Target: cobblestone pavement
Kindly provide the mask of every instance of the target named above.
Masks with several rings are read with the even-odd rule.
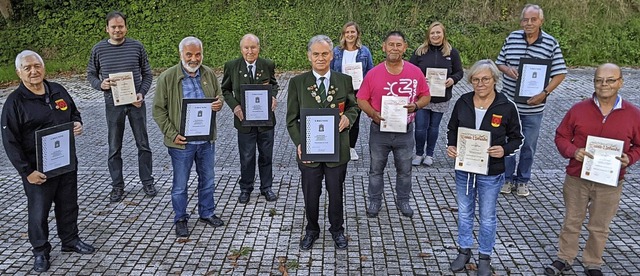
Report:
[[[153,122],[150,109],[154,88],[147,98],[148,126],[154,157],[154,174],[160,193],[154,198],[145,197],[138,178],[135,143],[128,125],[125,133],[123,153],[126,199],[119,203],[109,203],[110,180],[106,162],[107,150],[105,114],[102,93],[92,90],[81,76],[55,80],[68,88],[80,107],[85,124],[85,133],[76,139],[79,161],[79,225],[81,237],[98,248],[94,255],[80,255],[61,252],[52,211],[50,216],[51,274],[162,275],[280,275],[284,269],[296,275],[453,275],[447,268],[456,254],[457,225],[453,163],[445,154],[444,128],[449,118],[445,114],[433,166],[413,168],[413,198],[410,202],[416,213],[412,219],[402,217],[395,207],[393,185],[387,185],[383,208],[378,218],[367,218],[365,212],[369,165],[368,140],[369,119],[363,117],[357,150],[361,157],[360,161],[350,162],[345,185],[345,232],[350,240],[348,250],[335,250],[330,233],[324,230],[312,251],[301,251],[298,247],[305,223],[300,177],[294,157],[294,149],[284,125],[286,89],[291,73],[283,73],[278,78],[283,90],[278,96],[274,165],[274,189],[280,198],[275,202],[267,202],[254,191],[248,205],[238,204],[239,157],[231,110],[225,106],[218,118],[219,139],[216,144],[216,212],[227,224],[215,230],[194,219],[189,220],[191,235],[188,240],[177,240],[174,233],[170,195],[172,171],[169,158],[157,125]],[[497,241],[492,261],[496,275],[538,275],[556,254],[557,238],[563,216],[561,189],[566,161],[557,152],[553,140],[555,129],[569,107],[577,101],[591,95],[593,68],[571,70],[563,84],[551,95],[544,117],[531,184],[531,196],[524,198],[508,195],[499,197]],[[33,263],[27,233],[27,202],[17,174],[2,151],[0,161],[0,241],[0,274],[29,274]],[[618,213],[611,226],[611,232],[604,257],[606,263],[602,270],[606,275],[640,275],[640,238],[638,206],[640,200],[639,175],[637,165],[630,169]],[[624,98],[639,105],[640,71],[628,69],[625,74],[625,87],[620,91]],[[194,172],[190,180],[190,197],[188,211],[197,219],[196,177]],[[454,88],[454,98],[471,89],[468,83],[461,83]],[[391,157],[385,178],[387,183],[395,183]],[[568,275],[583,274],[583,269],[579,258]],[[328,229],[327,215],[321,214],[321,228]],[[12,88],[0,90],[0,103]],[[320,200],[325,207],[328,202],[324,194]],[[583,227],[581,249],[587,234]]]

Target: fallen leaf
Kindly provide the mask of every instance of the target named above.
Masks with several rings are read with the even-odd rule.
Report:
[[[131,206],[135,206],[139,205],[139,203],[130,201],[123,201],[121,202],[125,205]]]
[[[418,256],[423,258],[427,258],[433,256],[429,253],[426,253],[422,252],[418,254]]]
[[[191,241],[191,239],[185,238],[179,238],[177,241],[177,243],[183,244]]]
[[[124,222],[131,223],[135,222],[138,219],[139,215],[132,215],[134,216],[130,216],[125,219]]]
[[[361,256],[360,259],[361,261],[365,261],[369,258],[366,256]]]
[[[477,267],[476,265],[472,263],[469,263],[465,265],[466,269],[470,271],[477,271]]]

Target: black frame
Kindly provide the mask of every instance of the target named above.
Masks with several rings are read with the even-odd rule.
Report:
[[[301,161],[326,162],[339,162],[340,156],[339,122],[340,120],[339,109],[335,108],[302,108],[300,111],[300,120],[301,142]],[[332,154],[306,154],[307,139],[306,132],[307,118],[315,116],[334,116],[334,153]]]
[[[74,126],[74,122],[70,122],[62,124],[51,127],[38,130],[35,132],[37,169],[40,172],[44,174],[49,178],[57,176],[74,171],[77,167],[77,163],[75,141],[73,130]],[[69,148],[70,164],[45,172],[43,170],[43,149],[42,140],[43,136],[64,132],[66,131],[69,132]]]
[[[207,103],[211,104],[219,98],[204,98],[202,99],[183,99],[182,102],[181,116],[180,129],[180,134],[186,138],[186,141],[206,141],[210,140],[215,126],[216,114],[217,112],[212,110],[212,116],[210,124],[209,134],[205,135],[187,136],[185,135],[186,119],[186,113],[188,104]]]
[[[272,89],[272,84],[242,84],[240,88],[241,103],[240,104],[243,114],[245,114],[245,118],[241,122],[241,126],[249,127],[258,126],[264,126],[269,127],[274,126],[274,115],[271,109],[272,104],[273,100],[271,95]],[[268,120],[253,120],[249,121],[246,117],[246,104],[245,95],[246,91],[250,91],[254,90],[267,90],[267,98]]]
[[[522,78],[523,74],[522,75],[523,68],[525,64],[529,64],[546,65],[545,79],[544,82],[545,87],[540,90],[541,91],[548,85],[550,78],[550,73],[551,69],[552,61],[551,59],[545,59],[525,58],[521,58],[519,63],[518,72],[518,78],[516,82],[514,101],[518,103],[525,103],[532,97],[526,96],[520,96],[520,90]],[[543,101],[543,103],[546,102],[546,97]]]

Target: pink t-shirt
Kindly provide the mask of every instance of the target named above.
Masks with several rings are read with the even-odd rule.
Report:
[[[401,73],[397,75],[390,74],[386,69],[384,62],[380,63],[369,71],[365,77],[357,94],[357,98],[363,100],[367,100],[377,112],[381,111],[382,96],[396,96],[409,97],[409,103],[415,103],[420,96],[430,96],[429,88],[425,77],[420,69],[416,66],[403,60],[403,69]],[[413,122],[416,113],[409,113],[407,118],[409,123]]]

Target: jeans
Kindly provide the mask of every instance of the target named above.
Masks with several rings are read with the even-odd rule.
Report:
[[[505,182],[504,174],[494,175],[482,175],[456,170],[456,179],[455,177],[458,208],[458,243],[460,248],[472,248],[473,244],[473,233],[476,202],[476,194],[479,208],[479,232],[478,236],[479,250],[481,254],[491,255],[495,244],[497,224],[496,208],[498,195],[502,186]]]
[[[505,157],[505,180],[514,184],[520,183],[525,184],[531,179],[531,169],[533,165],[536,148],[541,124],[543,116],[543,112],[539,114],[529,115],[520,115],[520,117],[524,139],[523,144],[519,152],[519,159],[516,173],[516,154]]]
[[[393,151],[394,162],[396,169],[396,202],[409,201],[411,194],[411,172],[412,168],[411,161],[413,157],[414,139],[414,123],[408,125],[406,133],[380,132],[380,126],[371,121],[370,132],[370,139],[369,144],[371,160],[369,175],[369,181],[368,190],[370,202],[381,202],[384,188],[384,172],[387,162],[389,153]]]
[[[111,95],[105,95],[105,107],[108,132],[108,142],[109,146],[108,163],[109,172],[111,176],[113,187],[124,188],[123,169],[123,163],[121,155],[125,125],[125,118],[128,118],[129,123],[136,142],[138,150],[138,160],[139,174],[142,184],[153,184],[154,180],[152,173],[152,154],[149,143],[147,128],[146,107],[144,101],[139,109],[132,105],[114,106]]]
[[[198,178],[198,213],[201,218],[207,218],[213,216],[215,207],[214,196],[214,183],[215,175],[214,171],[215,157],[215,143],[207,142],[203,144],[187,144],[185,149],[172,148],[168,148],[168,152],[171,157],[173,170],[173,182],[171,194],[173,208],[175,213],[174,222],[183,219],[188,219],[189,216],[186,211],[188,197],[187,193],[188,183],[193,162],[195,161]]]
[[[272,162],[274,138],[274,129],[260,132],[257,127],[252,127],[250,133],[244,133],[238,132],[238,144],[241,168],[241,177],[239,182],[241,191],[250,193],[254,189],[254,185],[256,161],[256,144],[258,151],[258,165],[261,184],[259,190],[264,191],[272,187],[273,174],[272,173]]]
[[[423,156],[425,152],[424,153],[425,141],[426,143],[426,156],[433,156],[435,147],[439,133],[439,127],[444,113],[437,112],[427,109],[420,109],[416,112],[415,123],[415,132],[416,152],[416,156]]]

